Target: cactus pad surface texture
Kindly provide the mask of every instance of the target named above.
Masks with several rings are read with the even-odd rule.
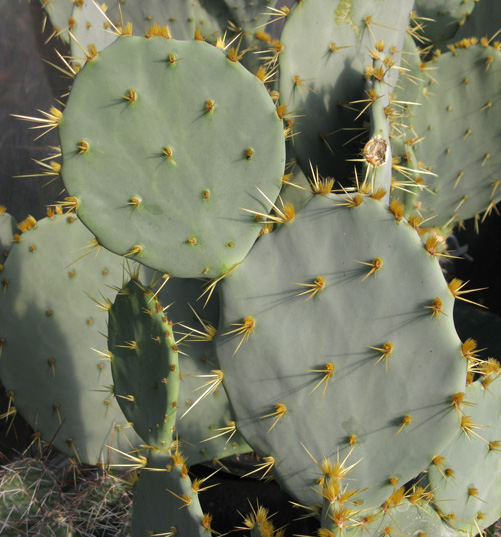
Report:
[[[341,182],[352,173],[352,164],[346,162],[347,154],[355,158],[359,155],[359,145],[350,141],[354,136],[352,129],[344,129],[348,124],[362,131],[362,119],[354,122],[357,114],[352,103],[366,98],[366,68],[373,65],[372,52],[377,41],[383,44],[386,56],[392,56],[393,63],[387,66],[399,65],[399,57],[393,52],[402,50],[408,21],[413,2],[406,0],[369,0],[305,0],[295,5],[289,16],[282,35],[283,49],[279,57],[280,71],[279,87],[281,102],[286,104],[295,127],[294,148],[298,163],[306,174],[310,172],[310,160],[323,176],[333,176]],[[384,67],[384,81],[386,88],[393,86],[397,78],[397,69]]]
[[[417,100],[419,106],[413,108],[414,117],[409,120],[415,136],[409,136],[406,152],[420,162],[423,169],[433,172],[420,177],[422,181],[414,203],[424,217],[432,217],[433,226],[451,225],[485,211],[490,214],[501,198],[498,171],[501,164],[499,124],[500,111],[499,84],[501,72],[501,52],[493,47],[468,40],[456,44],[451,50],[422,65],[421,77],[425,80]],[[412,168],[412,162],[403,162]]]
[[[249,444],[261,454],[275,458],[274,474],[303,506],[319,502],[319,492],[314,490],[324,468],[323,461],[344,462],[345,469],[354,465],[343,482],[356,496],[365,511],[379,506],[393,491],[394,482],[403,484],[416,476],[459,429],[457,417],[450,403],[451,396],[465,386],[466,363],[452,320],[453,299],[436,257],[425,248],[415,230],[395,210],[395,215],[379,201],[358,194],[351,197],[315,196],[291,223],[260,239],[244,262],[223,280],[221,287],[222,317],[216,344],[224,384],[237,418],[237,427]]]
[[[157,37],[149,39],[131,36],[120,38],[86,64],[75,80],[59,129],[63,154],[62,177],[70,195],[75,201],[77,213],[105,247],[163,272],[182,277],[219,277],[245,257],[258,235],[260,228],[253,215],[243,209],[268,212],[280,189],[285,157],[285,144],[281,121],[276,113],[275,106],[262,83],[237,62],[233,62],[219,49],[201,41],[179,41]]]
[[[174,430],[180,379],[178,360],[178,350],[172,330],[172,325],[167,319],[162,307],[151,290],[141,284],[135,274],[130,281],[120,289],[109,312],[108,331],[108,345],[111,356],[111,365],[114,383],[114,394],[128,421],[147,444],[162,449],[170,446]]]
[[[111,393],[105,390],[112,382],[109,361],[92,350],[106,347],[102,332],[108,314],[89,297],[95,297],[105,308],[108,286],[122,286],[122,262],[119,257],[104,250],[93,249],[96,245],[86,227],[73,215],[48,217],[36,222],[31,220],[31,228],[19,235],[1,274],[3,291],[0,295],[0,336],[3,340],[0,370],[2,381],[13,400],[13,405],[32,426],[58,449],[82,462],[94,464],[108,460],[111,455],[108,445],[127,450],[139,440],[132,430],[122,427],[126,421]]]

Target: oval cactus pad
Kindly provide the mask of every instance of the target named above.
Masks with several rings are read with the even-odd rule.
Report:
[[[312,505],[328,493],[318,486],[325,466],[353,466],[340,490],[347,486],[365,512],[382,504],[394,491],[395,482],[402,485],[418,474],[460,426],[449,400],[465,384],[466,366],[452,319],[453,299],[436,258],[425,249],[414,229],[376,200],[357,195],[345,201],[328,196],[314,196],[291,223],[260,239],[246,260],[221,282],[221,320],[216,342],[220,368],[224,373],[224,385],[235,412],[237,429],[259,454],[273,457],[275,474],[287,491],[303,505]]]
[[[119,254],[128,256],[153,268],[181,277],[218,277],[244,258],[259,234],[260,227],[252,213],[244,211],[268,212],[280,189],[285,159],[285,146],[282,124],[276,113],[274,104],[262,83],[239,64],[231,61],[220,49],[200,41],[179,41],[157,37],[152,38],[122,37],[86,64],[75,80],[59,130],[63,155],[62,177],[70,196],[75,199],[79,216],[105,247]]]

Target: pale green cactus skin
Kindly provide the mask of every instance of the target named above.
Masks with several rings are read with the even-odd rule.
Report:
[[[220,367],[224,373],[224,383],[237,418],[237,427],[254,449],[275,459],[274,471],[283,484],[304,505],[311,505],[319,499],[314,489],[321,459],[348,458],[347,465],[359,462],[350,474],[349,487],[368,510],[375,508],[393,492],[389,477],[396,476],[403,485],[423,468],[458,429],[457,419],[447,400],[465,384],[466,365],[452,321],[453,300],[437,260],[425,250],[418,235],[403,219],[399,224],[382,202],[362,197],[359,206],[347,206],[349,200],[328,196],[315,196],[292,222],[261,238],[244,262],[221,282],[222,320],[216,341]],[[408,385],[407,378],[421,378],[423,383]],[[350,304],[350,308],[340,310],[338,304]],[[381,267],[374,269],[375,259],[381,260]],[[432,309],[437,296],[440,310]],[[364,396],[355,388],[364,385]],[[405,395],[398,389],[405,385]],[[385,354],[384,345],[392,348]]]
[[[166,449],[170,447],[175,426],[180,380],[178,357],[178,349],[172,330],[172,324],[168,320],[160,303],[151,291],[140,282],[138,276],[134,275],[128,283],[120,289],[109,312],[108,327],[108,342],[114,385],[114,394],[129,423],[147,444],[158,449]]]
[[[122,260],[110,252],[97,248],[89,231],[73,214],[42,219],[32,228],[24,232],[11,251],[2,273],[3,291],[0,295],[0,338],[4,340],[0,365],[0,374],[7,391],[12,392],[13,404],[28,422],[58,449],[84,463],[93,464],[104,463],[112,458],[113,452],[109,446],[125,451],[139,442],[139,437],[126,427],[126,421],[109,389],[112,380],[109,361],[93,350],[105,351],[102,331],[107,319],[107,312],[97,306],[91,296],[105,306],[110,292],[109,286],[120,286],[122,282]],[[25,326],[32,326],[31,337],[26,337]],[[32,390],[35,381],[39,389]]]
[[[275,106],[262,83],[237,63],[230,61],[222,51],[206,43],[194,41],[178,41],[158,37],[147,39],[132,36],[121,38],[87,64],[76,79],[59,129],[63,154],[62,175],[70,196],[78,200],[78,215],[105,247],[158,270],[179,277],[219,277],[244,258],[261,230],[252,215],[241,210],[268,212],[281,187],[285,156],[285,145],[281,122],[275,111]],[[118,144],[122,152],[116,153],[116,128],[123,135]],[[84,141],[86,150],[79,149]],[[89,93],[96,96],[88,101]]]
[[[168,282],[160,291],[155,285],[114,283],[116,309],[111,311],[108,359],[116,371],[105,407],[124,407],[115,423],[134,425],[133,436],[143,447],[130,458],[142,469],[135,491],[132,535],[208,535],[214,530],[198,499],[201,483],[190,479],[187,464],[252,448],[264,459],[255,471],[275,479],[296,501],[314,513],[321,525],[321,537],[471,537],[501,516],[499,445],[499,363],[485,360],[455,331],[454,304],[468,291],[444,278],[445,242],[454,226],[465,219],[493,213],[501,195],[499,129],[500,46],[491,33],[483,40],[446,41],[472,27],[483,37],[488,1],[431,0],[301,0],[286,8],[268,1],[171,2],[170,19],[161,0],[126,1],[123,20],[142,35],[153,22],[171,26],[147,38],[123,35],[117,6],[109,7],[107,23],[89,0],[72,8],[74,34],[86,52],[58,125],[62,151],[62,178],[69,194],[66,203],[97,238],[92,242],[141,265],[140,279],[151,269]],[[4,296],[0,296],[1,346],[0,374],[22,414],[35,415],[49,435],[64,411],[64,440],[82,460],[101,461],[101,450],[83,443],[80,430],[91,430],[97,407],[87,408],[83,426],[75,409],[51,397],[41,405],[25,392],[35,373],[45,388],[64,361],[44,362],[23,379],[10,363],[27,349],[11,344],[22,311],[43,286],[66,299],[71,290],[42,283],[24,287],[21,272],[35,273],[50,235],[39,241],[46,221],[23,233],[2,270]],[[280,39],[260,56],[266,67],[255,77],[234,59],[239,51],[254,46],[258,31],[269,18],[286,23]],[[55,315],[29,317],[29,326],[43,329],[62,347],[52,328],[63,306],[36,306]],[[265,516],[258,522],[248,518],[245,528],[252,537],[282,537]],[[88,272],[85,291],[96,296],[103,282],[94,265],[78,264],[76,273]],[[227,29],[243,31],[239,44],[211,46]],[[416,34],[421,18],[433,13],[438,22],[426,24],[422,42]],[[141,359],[122,367],[135,350],[132,341],[147,349]],[[13,240],[13,221],[3,217],[3,242]],[[78,370],[68,389],[80,391],[86,373]],[[259,58],[248,52],[247,68],[256,73]],[[428,40],[441,43],[442,51],[424,50]],[[87,307],[80,299],[73,306],[88,319]],[[57,269],[44,258],[43,277]],[[64,6],[62,0],[49,0],[48,11]],[[118,26],[114,34],[102,34],[109,21]],[[25,370],[32,368],[32,356],[21,359]],[[154,349],[158,337],[165,343],[159,356]],[[70,245],[65,243],[61,257],[67,264]],[[103,393],[95,392],[96,405],[103,403]]]

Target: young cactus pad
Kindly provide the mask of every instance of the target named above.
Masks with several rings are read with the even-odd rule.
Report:
[[[203,279],[169,278],[158,294],[161,304],[169,304],[168,315],[175,328],[175,334],[180,342],[179,366],[181,375],[176,436],[181,450],[191,465],[204,461],[252,451],[236,429],[226,393],[217,375],[217,357],[215,351],[214,339],[219,321],[220,302],[218,290],[215,291],[205,307],[197,300],[206,288],[206,283]]]
[[[238,430],[258,453],[275,458],[275,474],[303,506],[318,502],[319,494],[313,488],[323,473],[319,467],[324,457],[334,463],[347,457],[346,467],[358,462],[342,484],[360,492],[356,497],[366,509],[378,507],[393,491],[392,476],[402,485],[418,474],[460,426],[449,398],[465,385],[466,365],[452,319],[453,299],[436,258],[426,250],[415,230],[395,210],[395,215],[382,203],[359,194],[351,198],[316,195],[291,223],[259,239],[249,256],[221,283],[222,316],[216,342],[220,368],[224,373],[224,384],[235,413]]]
[[[219,277],[244,258],[259,234],[260,226],[248,210],[267,213],[279,192],[284,167],[285,147],[282,123],[263,84],[242,66],[231,60],[219,49],[201,41],[179,41],[157,37],[149,39],[131,36],[120,38],[86,64],[75,80],[59,129],[63,156],[62,177],[70,196],[75,198],[79,216],[106,248],[169,274],[184,277]]]
[[[122,285],[123,263],[121,258],[97,246],[94,238],[85,226],[73,215],[26,221],[21,227],[35,226],[18,236],[1,273],[2,289],[0,296],[0,338],[1,344],[0,375],[3,383],[13,399],[13,404],[31,426],[56,448],[85,463],[94,464],[110,459],[109,445],[128,452],[131,445],[136,445],[141,441],[130,428],[120,427],[127,422],[107,387],[112,383],[110,365],[105,355],[99,355],[91,349],[102,349],[106,342],[102,335],[107,318],[107,291],[109,287]],[[99,308],[91,297],[101,303]]]
[[[128,284],[120,289],[109,312],[108,333],[108,345],[111,356],[111,366],[114,383],[114,393],[127,419],[146,444],[161,449],[169,449],[175,425],[180,378],[178,363],[178,351],[172,331],[172,326],[167,319],[162,307],[151,290],[143,286],[134,276]]]

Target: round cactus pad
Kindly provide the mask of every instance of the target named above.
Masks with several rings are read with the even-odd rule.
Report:
[[[357,194],[351,199],[316,195],[291,223],[261,238],[244,261],[221,282],[222,317],[216,343],[224,384],[236,416],[238,430],[259,454],[274,457],[276,476],[302,505],[312,505],[323,498],[315,487],[322,474],[323,459],[355,466],[342,484],[357,492],[363,510],[378,507],[392,493],[396,482],[402,485],[422,471],[460,426],[449,398],[465,384],[466,364],[452,320],[453,299],[436,258],[426,250],[415,230],[401,218],[400,223],[383,203]]]
[[[108,313],[97,306],[92,297],[105,306],[110,287],[122,285],[123,259],[103,249],[91,251],[96,241],[85,226],[73,215],[63,217],[45,218],[21,235],[20,241],[12,248],[1,275],[3,290],[0,294],[0,339],[4,341],[1,347],[0,374],[7,391],[12,392],[13,404],[31,426],[58,449],[88,464],[94,464],[107,459],[113,454],[108,445],[127,452],[141,442],[132,429],[124,427],[126,420],[111,393],[112,378],[109,361],[95,352],[106,348],[106,340],[103,334]]]
[[[281,119],[277,116],[274,104],[262,83],[237,63],[230,61],[220,49],[200,41],[179,41],[157,37],[149,38],[121,37],[86,65],[76,77],[59,129],[63,156],[62,177],[70,196],[76,199],[78,215],[105,247],[159,270],[181,277],[219,277],[244,258],[259,234],[260,227],[253,212],[268,213],[279,192],[285,159],[285,145]]]

